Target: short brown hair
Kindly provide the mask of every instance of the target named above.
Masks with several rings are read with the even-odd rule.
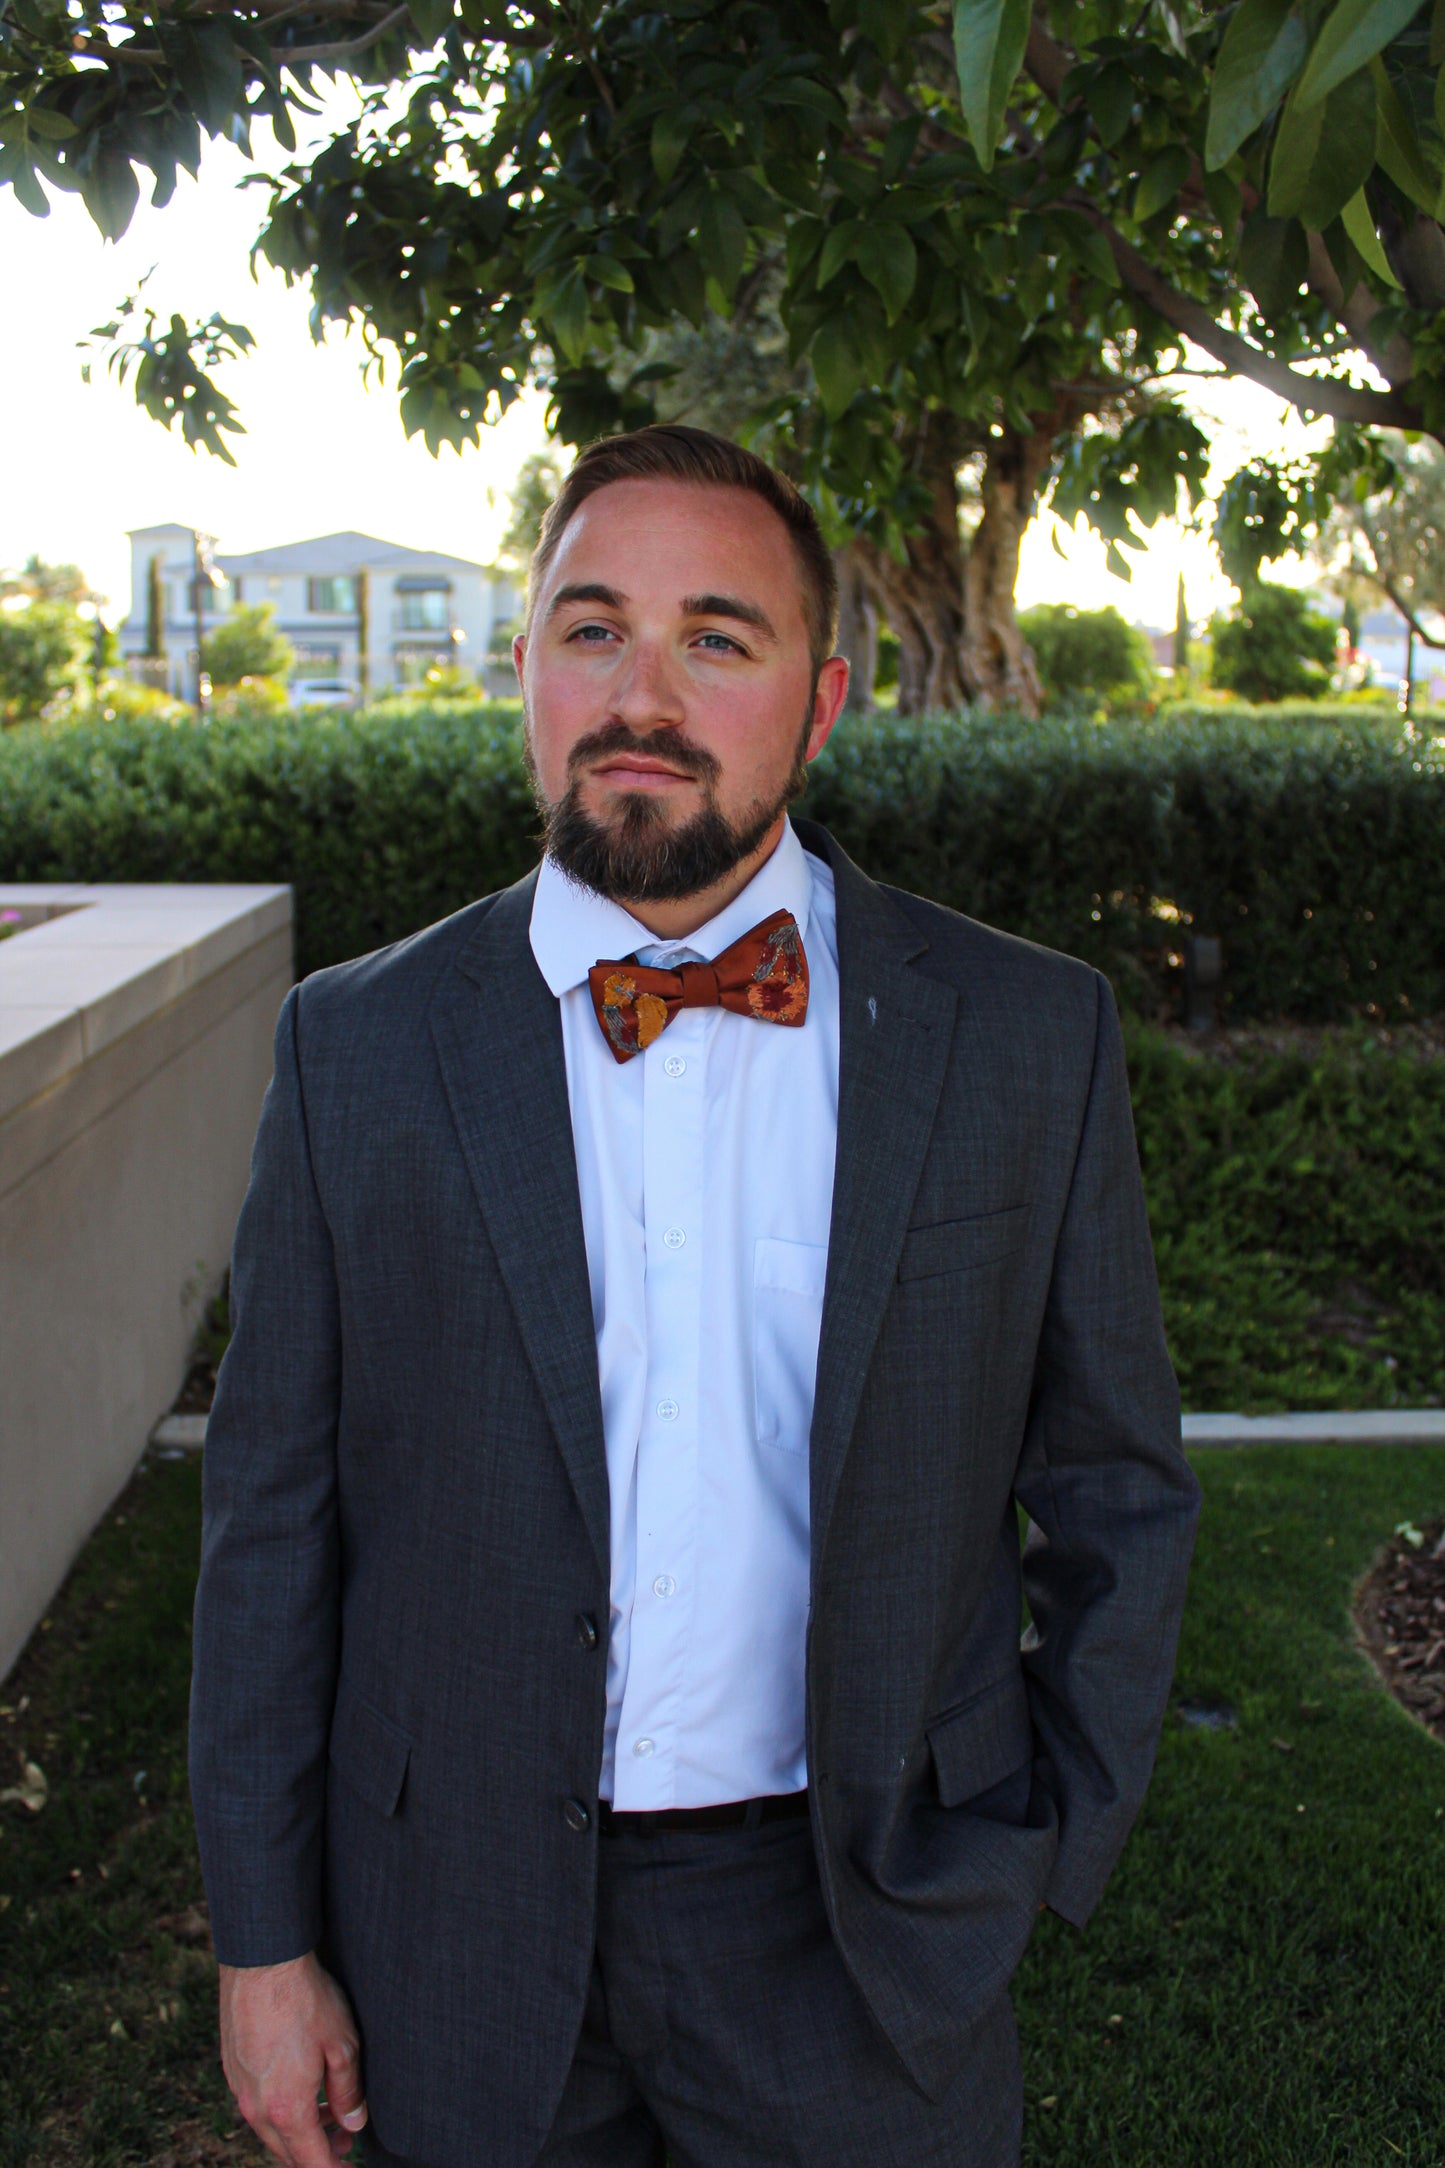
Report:
[[[747,490],[770,506],[787,527],[797,560],[814,677],[833,651],[837,631],[838,585],[833,559],[813,510],[793,483],[746,447],[707,431],[681,424],[659,424],[599,439],[584,448],[569,471],[544,518],[528,574],[528,624],[538,590],[572,516],[589,496],[615,481],[643,479],[666,479]]]

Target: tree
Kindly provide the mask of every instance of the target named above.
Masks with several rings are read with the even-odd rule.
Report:
[[[240,604],[202,640],[201,665],[217,689],[237,685],[246,679],[285,679],[295,663],[295,649],[275,627],[272,604]]]
[[[166,652],[164,635],[166,611],[162,572],[162,555],[156,552],[148,559],[147,574],[147,621],[145,657],[152,661],[163,661]]]
[[[1411,441],[1393,434],[1385,442],[1394,472],[1383,487],[1357,495],[1353,490],[1340,496],[1324,524],[1315,554],[1339,584],[1363,584],[1381,600],[1391,603],[1429,646],[1441,646],[1438,620],[1445,615],[1445,452],[1431,439]],[[1428,630],[1422,617],[1436,620]]]
[[[1311,608],[1307,597],[1297,590],[1262,581],[1248,590],[1237,615],[1214,622],[1211,672],[1213,682],[1253,702],[1319,698],[1328,690],[1336,649],[1337,628],[1334,620]]]
[[[1130,707],[1148,697],[1154,684],[1154,658],[1147,637],[1111,607],[1089,611],[1062,604],[1044,604],[1021,613],[1020,628],[1032,649],[1046,694],[1056,700],[1082,699],[1110,707]]]
[[[6,727],[38,718],[82,694],[92,632],[73,607],[62,601],[34,600],[0,607],[0,726]]]
[[[1171,658],[1176,681],[1181,680],[1187,675],[1189,664],[1189,646],[1192,628],[1188,610],[1183,572],[1178,575],[1176,590],[1176,611]]]
[[[312,291],[316,323],[357,322],[371,359],[398,356],[403,417],[433,445],[469,440],[530,381],[548,389],[557,431],[568,443],[649,417],[659,397],[646,346],[668,324],[743,327],[772,282],[800,386],[760,417],[763,448],[785,447],[839,542],[852,538],[899,635],[910,703],[1031,698],[1030,664],[1011,610],[1020,534],[1051,476],[1059,509],[1094,520],[1113,561],[1203,479],[1204,437],[1159,384],[1193,342],[1222,372],[1245,375],[1346,428],[1445,428],[1445,238],[1437,219],[1445,152],[1432,118],[1440,63],[1423,0],[1243,0],[1229,8],[1192,0],[952,0],[657,0],[517,0],[245,0],[181,19],[136,0],[72,0],[71,10],[7,16],[1,65],[14,109],[0,168],[31,208],[44,209],[42,181],[79,188],[103,231],[123,231],[146,166],[163,201],[207,133],[238,133],[267,112],[284,139],[313,72],[349,69],[366,89],[362,115],[276,184],[259,246]],[[194,327],[139,306],[107,329],[112,359],[153,414],[217,451],[237,420],[207,371],[250,336],[216,317]],[[965,548],[958,533],[957,474],[970,458],[979,466],[981,517]],[[1363,347],[1387,388],[1359,384],[1350,356]]]
[[[499,558],[512,566],[525,567],[537,545],[543,520],[561,484],[563,473],[561,463],[552,451],[528,455],[522,462],[512,494],[510,519],[499,549]]]

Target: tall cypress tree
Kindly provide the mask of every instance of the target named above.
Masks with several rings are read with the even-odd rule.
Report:
[[[1188,649],[1191,629],[1187,606],[1184,582],[1182,572],[1178,575],[1176,597],[1176,617],[1173,641],[1173,667],[1177,678],[1183,675],[1188,671]]]
[[[147,588],[147,624],[145,654],[148,659],[159,660],[165,657],[164,624],[165,615],[163,586],[161,574],[162,558],[158,553],[151,556],[148,563]]]

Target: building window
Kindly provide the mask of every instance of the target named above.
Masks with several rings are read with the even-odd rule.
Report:
[[[449,590],[444,587],[400,592],[398,598],[397,629],[404,631],[447,631],[449,623]]]
[[[309,578],[307,582],[307,609],[311,614],[354,615],[356,611],[355,581],[353,577],[345,575]]]
[[[294,677],[325,675],[333,676],[339,674],[341,663],[341,652],[339,646],[297,642],[295,646],[295,659],[292,671]]]

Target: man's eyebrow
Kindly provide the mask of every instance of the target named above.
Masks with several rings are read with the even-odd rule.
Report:
[[[557,591],[548,606],[548,617],[569,604],[592,603],[619,609],[623,607],[626,599],[619,591],[599,582],[566,584]]]
[[[685,597],[682,606],[684,616],[720,616],[747,624],[771,640],[776,641],[777,634],[772,622],[760,606],[737,597],[711,593]]]

